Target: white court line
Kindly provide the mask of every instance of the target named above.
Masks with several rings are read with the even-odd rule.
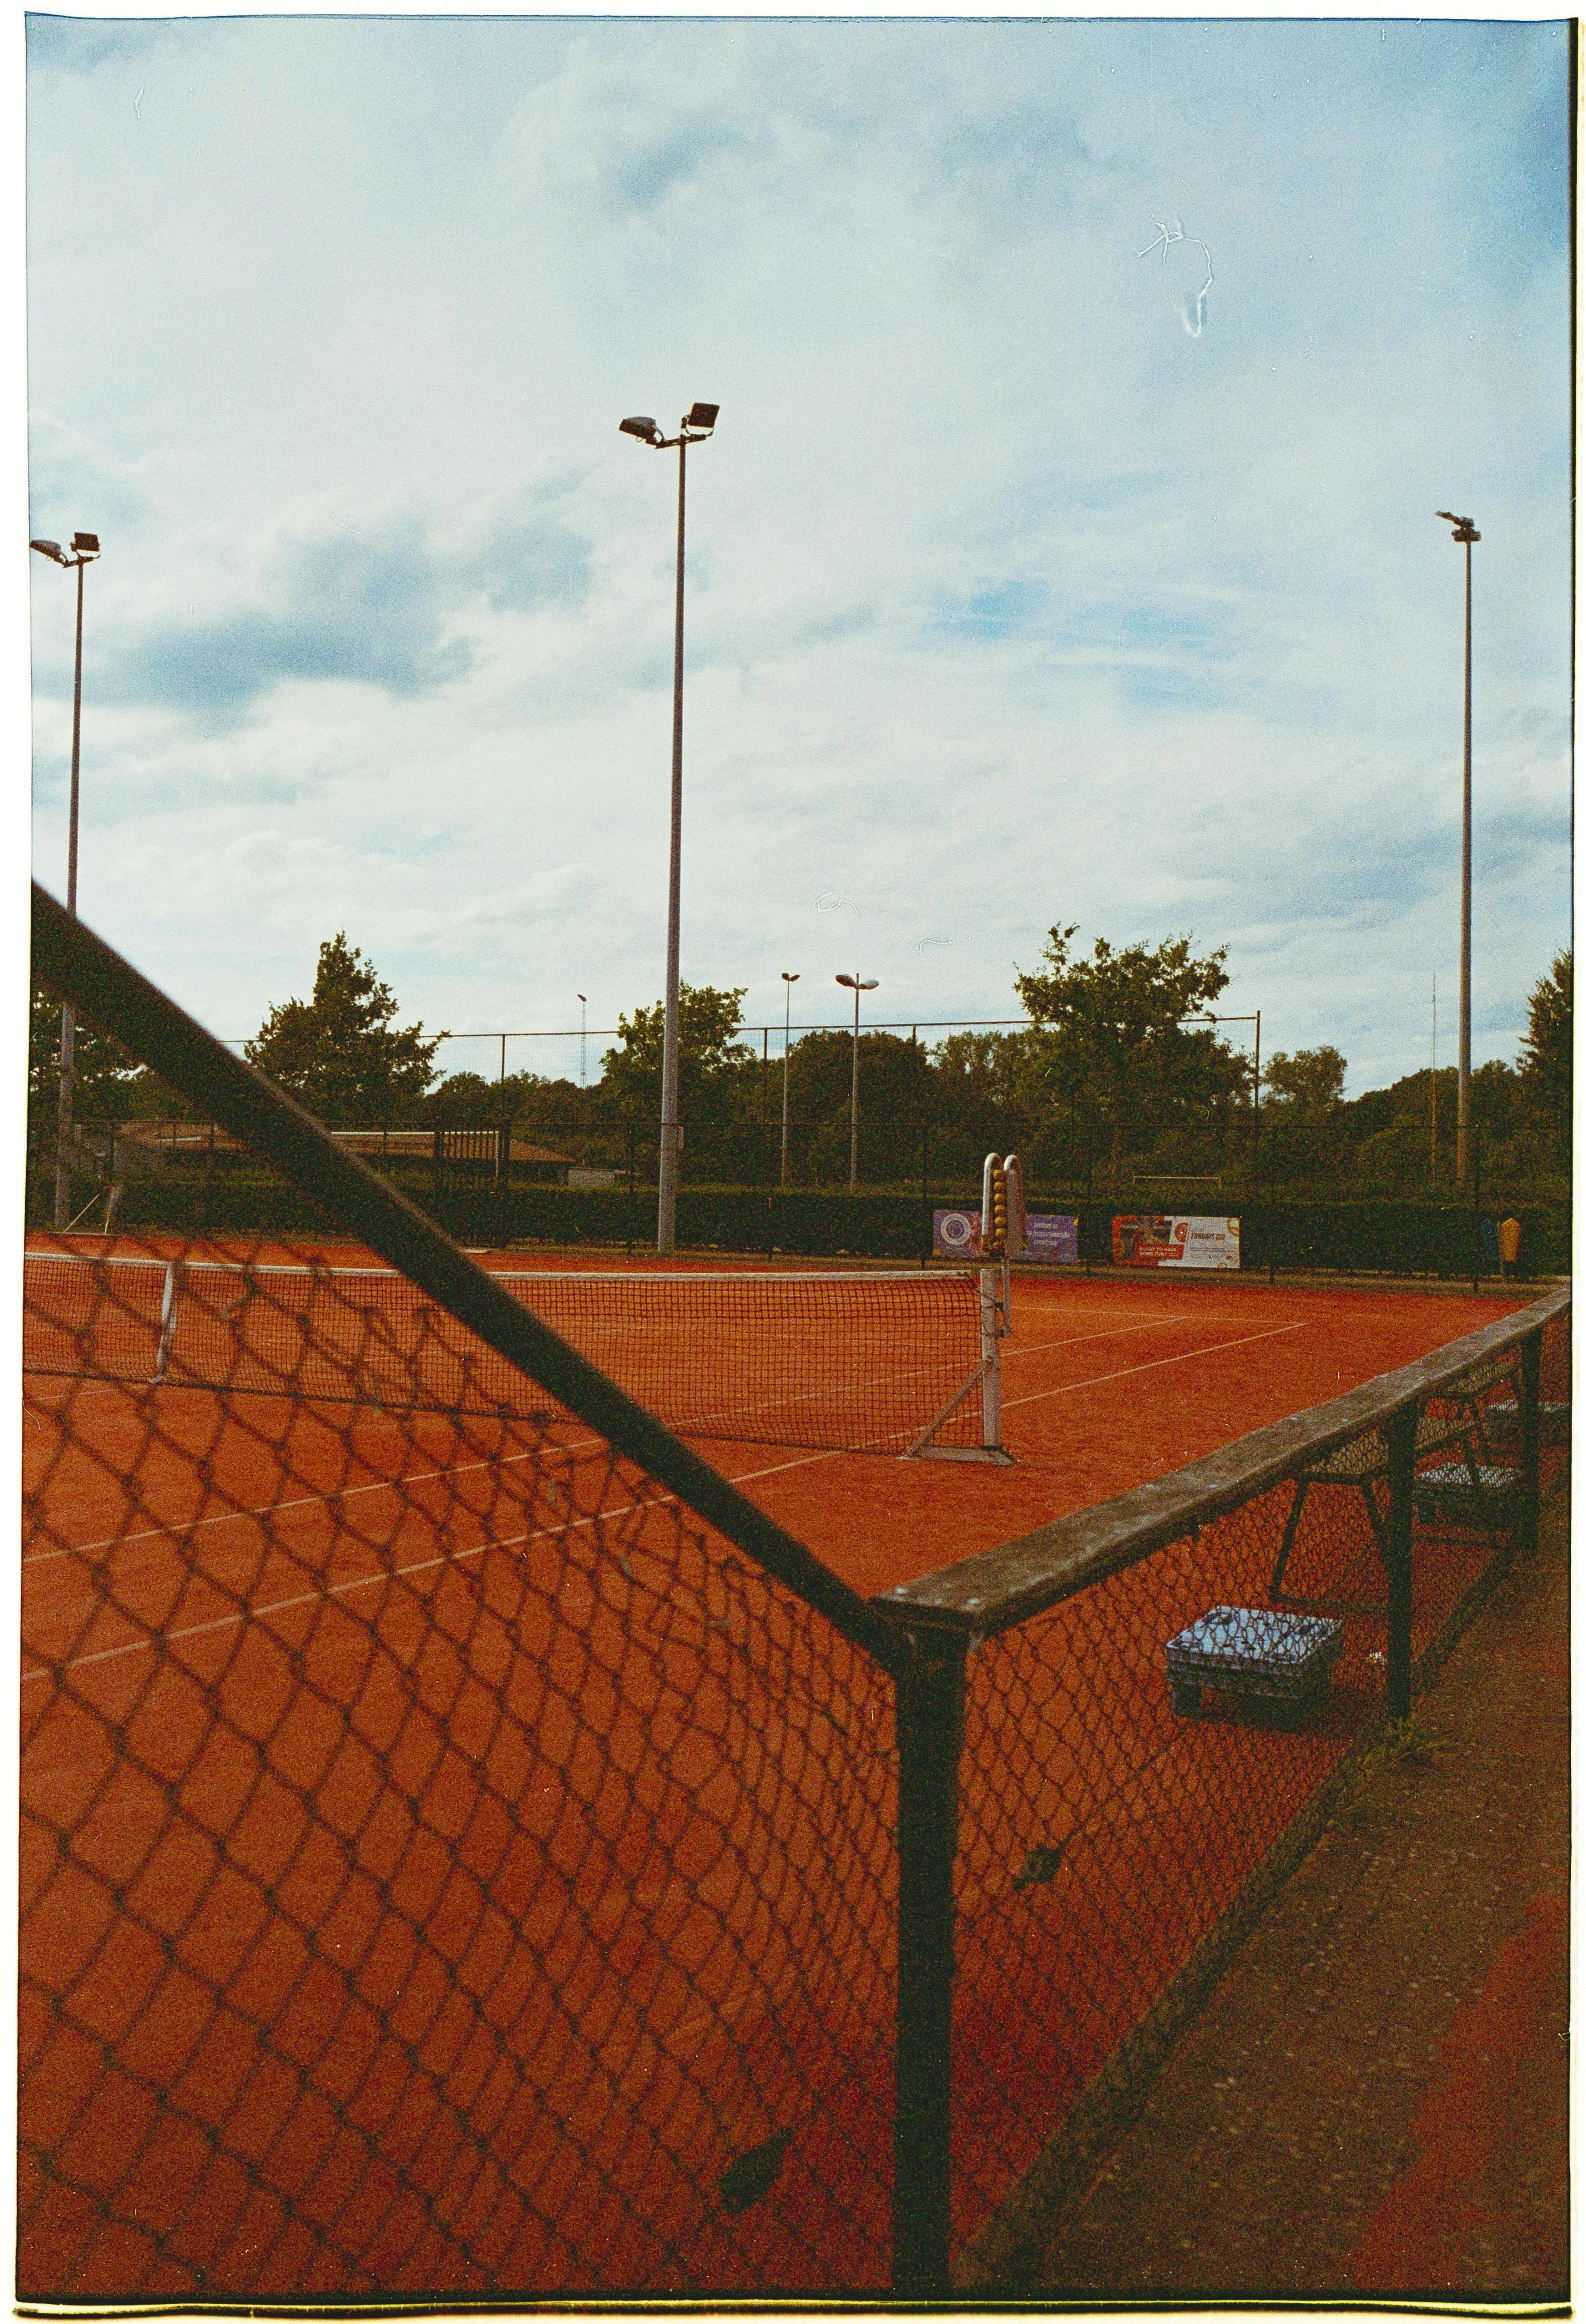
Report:
[[[1190,1317],[1158,1317],[1155,1322],[1123,1327],[1116,1331],[1079,1335],[1063,1340],[1033,1344],[1023,1349],[1013,1349],[1008,1342],[1003,1343],[1007,1353],[1033,1353],[1115,1337],[1153,1328],[1156,1324],[1189,1322]],[[740,1473],[728,1481],[740,1484],[757,1480],[801,1467],[845,1457],[847,1449],[869,1450],[865,1447],[827,1449],[775,1464],[758,1470]],[[1031,1397],[1004,1400],[1004,1409],[1010,1402],[1025,1402],[1037,1399]],[[1143,1370],[1149,1366],[1131,1367]],[[877,1442],[895,1441],[891,1438]]]
[[[1047,1396],[1067,1393],[1108,1380],[1124,1377],[1164,1364],[1188,1360],[1195,1355],[1217,1352],[1220,1347],[1248,1344],[1242,1339],[1226,1343],[1216,1343],[1213,1347],[1186,1351],[1145,1364],[1127,1367],[1108,1375],[1093,1376],[1087,1380],[1017,1398],[1003,1398],[1004,1407],[1041,1400]],[[753,1471],[743,1472],[729,1480],[739,1485],[797,1468],[846,1457],[841,1451],[828,1450],[807,1455]],[[1047,1348],[1086,1343],[1092,1340],[1126,1335],[1120,1332],[1080,1335],[1074,1340],[1041,1344]],[[1255,1340],[1278,1335],[1278,1331],[1249,1336]],[[1185,1322],[1193,1319],[1173,1317],[1156,1319],[1160,1321]],[[1300,1323],[1277,1328],[1283,1331],[1300,1329]],[[1130,1332],[1151,1326],[1125,1327]]]
[[[62,1665],[45,1664],[22,1675],[22,1683],[153,1648],[156,1635],[167,1644],[256,1621],[278,1612],[318,1603],[330,1597],[461,1561],[492,1549],[526,1545],[533,1540],[562,1535],[663,1503],[629,1503],[555,1526],[542,1527],[504,1540],[487,1540],[469,1548],[391,1568],[383,1568],[258,1608],[243,1608],[213,1620],[124,1642],[119,1646],[76,1657]]]
[[[604,1508],[583,1517],[504,1538],[490,1538],[471,1547],[358,1576],[256,1608],[242,1608],[213,1620],[157,1634],[166,1643],[196,1637],[323,1601],[329,1597],[454,1564],[495,1549],[525,1546],[537,1539],[557,1538],[643,1510],[678,1506],[677,1496],[667,1493],[653,1499]],[[43,1665],[22,1675],[22,1683],[133,1653],[153,1650],[155,1633],[73,1659],[63,1665]],[[837,1454],[826,1453],[809,1456],[813,1460],[837,1458]],[[808,1463],[796,1461],[780,1465],[793,1468]],[[770,1468],[754,1475],[777,1473]]]
[[[202,1635],[367,1587],[483,1554],[487,1549],[523,1546],[533,1540],[564,1534],[631,1513],[638,1508],[672,1504],[677,1497],[669,1494],[659,1503],[630,1503],[554,1527],[543,1527],[517,1536],[483,1542],[474,1547],[353,1578],[256,1609],[242,1609],[212,1621],[160,1634],[168,1642]],[[1188,1351],[1011,1401],[1026,1403],[1069,1393],[1148,1370],[1280,1336],[1305,1327],[1297,1321],[1271,1330]],[[152,1651],[153,1636],[76,1658],[62,1666],[46,1665],[22,1675],[23,1685],[59,1670],[69,1670],[140,1651]],[[738,1483],[843,1456],[827,1451],[747,1474],[733,1481]]]
[[[372,1492],[399,1492],[411,1485],[513,1464],[533,1456],[525,1452],[386,1479],[324,1495],[311,1495],[223,1512],[169,1526],[153,1526],[70,1548],[41,1551],[20,1561],[26,1567],[64,1557],[86,1556],[136,1541],[159,1538],[186,1539],[203,1527],[295,1509],[338,1503]],[[1135,1325],[1016,1348],[1005,1342],[1006,1354],[1030,1354],[1148,1331],[1163,1325],[1178,1326],[1193,1319],[1174,1315],[1160,1316]],[[740,1473],[728,1481],[740,1484],[845,1456],[833,1447],[752,1471]],[[556,1449],[570,1454],[595,1448],[602,1440],[586,1440]],[[1004,1405],[1039,1400],[1035,1397],[1004,1399]]]
[[[141,1384],[115,1379],[90,1379],[80,1375],[23,1371],[24,1388],[23,1416],[34,1420],[59,1419],[62,1407],[68,1400],[74,1405],[84,1397],[93,1394],[139,1392]],[[38,1390],[26,1384],[42,1380],[58,1380],[66,1383],[61,1406],[46,1405],[40,1398]]]
[[[1134,1376],[1145,1371],[1242,1346],[1305,1328],[1302,1320],[1256,1334],[1155,1359],[1145,1364],[1123,1367],[1110,1374],[1093,1376],[1080,1381],[1004,1401],[1004,1410],[1011,1404],[1023,1404],[1081,1391],[1109,1381]]]
[[[463,1463],[456,1463],[426,1472],[409,1472],[389,1480],[375,1480],[362,1486],[228,1510],[164,1526],[156,1525],[81,1545],[38,1552],[21,1560],[24,1567],[63,1557],[82,1557],[144,1539],[186,1539],[203,1527],[307,1507],[326,1506],[373,1492],[398,1492],[413,1484],[464,1475],[478,1470],[503,1468],[538,1456],[543,1448],[539,1448]],[[599,1448],[604,1439],[587,1439],[553,1448],[559,1453],[573,1455]]]
[[[667,1494],[661,1503],[629,1503],[554,1527],[543,1527],[517,1536],[482,1542],[470,1549],[449,1551],[446,1555],[364,1575],[256,1609],[242,1609],[209,1622],[159,1634],[168,1642],[202,1635],[327,1599],[331,1596],[393,1580],[479,1555],[487,1550],[523,1546],[533,1540],[563,1534],[630,1513],[639,1508],[673,1503],[677,1497]],[[1027,1403],[1069,1393],[1148,1370],[1280,1336],[1304,1328],[1303,1323],[1296,1322],[1267,1331],[1153,1360],[1147,1364],[1121,1368],[1117,1371],[1009,1401]],[[63,1666],[45,1665],[21,1675],[23,1685],[57,1670],[70,1670],[140,1651],[151,1651],[155,1642],[153,1636],[77,1657]],[[739,1483],[843,1456],[832,1452],[822,1452],[746,1474],[731,1481]],[[522,1454],[508,1457],[520,1460],[530,1456]],[[382,1488],[369,1487],[351,1489],[360,1491]]]
[[[804,1466],[813,1465],[850,1456],[842,1449],[823,1449],[753,1471],[745,1472],[726,1480],[736,1485],[760,1479]]]
[[[1133,1334],[1167,1326],[1186,1326],[1193,1318],[1175,1315],[1158,1317],[1146,1322],[1113,1330],[1072,1336],[1054,1341],[1016,1345],[1011,1338],[1004,1341],[1004,1357],[1050,1350]]]

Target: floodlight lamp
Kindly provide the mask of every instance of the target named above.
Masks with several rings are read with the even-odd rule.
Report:
[[[857,981],[854,977],[844,974],[838,973],[835,980],[841,985],[851,989],[856,989]]]
[[[688,427],[705,432],[713,431],[719,412],[719,405],[696,401],[692,406],[684,423]]]
[[[857,980],[857,989],[862,991],[877,989],[879,980]]]
[[[60,564],[64,564],[68,561],[58,542],[44,539],[35,539],[30,541],[31,548]]]
[[[790,984],[795,981],[799,981],[799,972],[780,972],[784,982]]]
[[[626,417],[620,424],[619,432],[627,433],[653,445],[661,440],[661,431],[653,418],[646,416]]]
[[[73,535],[72,546],[74,550],[87,555],[97,555],[100,551],[100,541],[97,535],[85,532],[78,532]]]

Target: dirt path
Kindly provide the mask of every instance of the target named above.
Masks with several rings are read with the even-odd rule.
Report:
[[[1139,2119],[1096,2183],[1055,2221],[1026,2292],[1302,2295],[1427,2294],[1563,2299],[1568,2287],[1567,2110],[1569,1799],[1569,1580],[1566,1502],[1550,1508],[1537,1561],[1513,1574],[1415,1708],[1416,1745],[1388,1765],[1298,1871],[1160,2080]]]

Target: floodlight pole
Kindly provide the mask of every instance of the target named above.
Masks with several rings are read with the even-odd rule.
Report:
[[[669,1254],[675,1250],[675,1212],[680,1166],[681,1126],[678,1114],[680,984],[680,882],[681,876],[686,438],[678,439],[678,486],[669,875],[657,1241],[658,1253]]]
[[[620,422],[620,432],[631,434],[659,449],[679,450],[675,616],[672,762],[666,978],[664,1009],[660,1143],[658,1179],[657,1250],[662,1255],[676,1251],[675,1216],[683,1128],[678,1116],[680,969],[680,894],[681,872],[686,451],[690,443],[706,440],[713,430],[719,407],[696,402],[681,422],[679,437],[668,440],[652,419],[636,418]]]
[[[787,1184],[789,1129],[789,1072],[791,984],[799,979],[799,972],[781,972],[785,987],[785,1025],[781,1139],[780,1184],[784,1190]]]
[[[854,1024],[852,1066],[849,1193],[857,1193],[859,1058],[859,1021],[860,995],[863,991],[877,989],[878,980],[864,980],[856,975],[837,974],[836,982],[854,991]]]
[[[1440,510],[1436,513],[1454,526],[1453,539],[1466,550],[1464,695],[1464,739],[1462,807],[1459,1054],[1456,1129],[1456,1183],[1461,1189],[1466,1185],[1470,1122],[1472,839],[1472,546],[1482,538],[1471,519]]]
[[[76,918],[79,835],[80,752],[84,597],[83,568],[99,554],[98,536],[80,532],[74,534],[71,555],[53,541],[35,540],[29,546],[76,575],[76,603],[72,735],[69,801],[67,908],[70,917]],[[70,1161],[73,1127],[75,1016],[70,1003],[62,1003],[57,1136],[53,1219],[56,1230],[64,1230],[70,1222]]]

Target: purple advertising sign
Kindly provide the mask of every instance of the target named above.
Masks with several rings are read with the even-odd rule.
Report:
[[[978,1260],[981,1256],[981,1218],[978,1210],[938,1210],[933,1211],[933,1253],[936,1257]]]
[[[1077,1216],[1029,1213],[1026,1217],[1026,1260],[1051,1264],[1077,1265],[1079,1261]]]
[[[1078,1218],[1063,1215],[1030,1213],[1026,1217],[1025,1261],[1041,1264],[1078,1264]],[[976,1210],[934,1210],[933,1215],[933,1252],[936,1257],[978,1261],[982,1256],[980,1211]]]

